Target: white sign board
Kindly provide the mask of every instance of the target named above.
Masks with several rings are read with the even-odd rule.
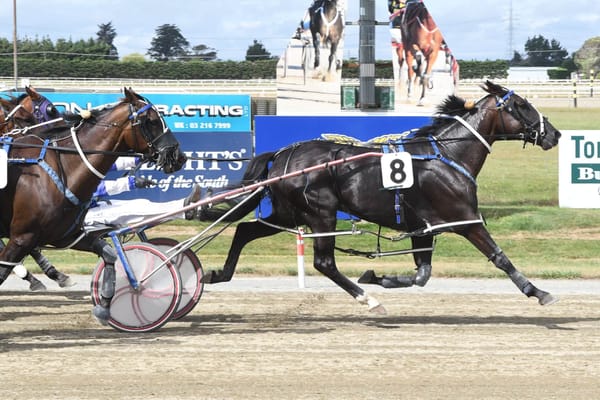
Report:
[[[581,131],[561,131],[562,135],[559,144],[559,206],[569,208],[600,208],[600,131],[579,130]]]
[[[387,153],[382,155],[381,160],[382,182],[384,188],[391,189],[410,188],[414,182],[411,153],[405,152],[397,152],[395,153]]]

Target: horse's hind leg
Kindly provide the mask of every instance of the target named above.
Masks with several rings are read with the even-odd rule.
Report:
[[[230,281],[235,271],[241,253],[246,244],[257,239],[270,236],[280,232],[281,230],[262,223],[257,220],[252,222],[242,222],[237,226],[228,255],[222,270],[211,270],[204,274],[202,281],[205,283],[216,283]]]
[[[73,286],[75,284],[69,276],[56,269],[48,259],[41,252],[37,247],[29,254],[36,262],[45,274],[47,276],[51,279],[58,283],[61,288]]]
[[[0,270],[0,285],[4,282],[13,270],[20,278],[30,282],[30,290],[34,291],[45,290],[45,285],[36,278],[22,265],[22,261],[28,253],[31,245],[35,240],[34,234],[29,233],[25,234],[12,236],[6,245],[0,240]]]
[[[529,297],[536,297],[540,305],[549,305],[554,303],[559,300],[549,293],[539,289],[532,284],[521,272],[517,270],[509,259],[493,240],[488,232],[482,224],[476,224],[471,226],[464,231],[459,233],[466,238],[490,260],[498,268],[505,272],[522,293]]]
[[[386,288],[395,288],[410,287],[414,285],[424,287],[428,281],[431,275],[432,266],[431,262],[433,250],[433,236],[426,236],[422,237],[412,237],[413,250],[417,250],[413,253],[413,257],[418,270],[412,276],[398,275],[384,275],[381,277],[377,277],[372,269],[364,272],[359,279],[358,283],[377,284]]]
[[[322,273],[357,300],[360,304],[365,304],[369,307],[369,311],[375,312],[381,314],[386,314],[385,308],[380,304],[378,300],[368,294],[361,288],[340,272],[336,265],[334,256],[335,240],[333,237],[318,237],[314,239],[314,266],[318,271]]]

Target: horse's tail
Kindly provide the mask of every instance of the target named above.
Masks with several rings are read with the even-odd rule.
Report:
[[[231,210],[246,199],[250,195],[246,194],[215,204],[211,207],[198,210],[197,217],[202,221],[215,221],[225,215],[224,221],[231,222],[237,221],[244,217],[258,206],[264,194],[256,194],[250,199],[231,212]],[[274,158],[275,152],[263,153],[253,158],[249,163],[244,174],[241,184],[224,189],[228,190],[241,187],[242,186],[256,183],[267,178],[269,164]]]

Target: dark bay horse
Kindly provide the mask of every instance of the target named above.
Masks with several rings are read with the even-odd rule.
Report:
[[[29,133],[36,133],[41,134],[51,127],[54,121],[60,120],[60,114],[52,102],[32,88],[28,86],[25,93],[17,97],[11,96],[7,99],[0,98],[0,131],[3,135],[20,136]],[[75,284],[70,277],[60,271],[36,248],[31,251],[30,255],[49,278],[57,282],[60,287],[68,287]],[[18,276],[30,283],[30,290],[34,291],[45,290],[45,285],[21,265],[14,268]],[[4,246],[4,242],[0,239],[0,251]]]
[[[321,43],[329,45],[328,67],[327,72],[326,79],[331,79],[332,66],[335,60],[336,70],[338,62],[336,54],[339,43],[343,36],[344,24],[343,15],[337,4],[337,0],[323,0],[319,6],[310,10],[310,28],[312,36],[313,45],[315,52],[314,68],[317,69],[320,65],[320,51]]]
[[[102,322],[106,322],[110,316],[109,306],[114,292],[115,275],[114,264],[116,257],[114,249],[101,238],[86,234],[82,229],[83,218],[92,194],[101,180],[118,157],[136,152],[141,153],[147,161],[153,162],[168,174],[182,168],[186,158],[179,148],[179,144],[156,108],[147,100],[130,89],[124,89],[124,97],[117,103],[94,109],[79,115],[65,115],[64,120],[72,126],[54,128],[43,138],[36,135],[27,135],[3,142],[3,147],[8,150],[9,162],[7,187],[0,191],[0,226],[9,238],[5,248],[0,251],[0,284],[4,281],[14,266],[20,264],[23,258],[37,247],[44,245],[92,252],[103,258],[107,265],[103,282],[102,299],[94,308],[94,315]]]
[[[432,69],[437,59],[439,52],[442,48],[444,40],[442,35],[438,27],[422,1],[412,1],[407,3],[405,11],[400,25],[402,34],[402,39],[408,75],[408,98],[412,93],[412,85],[417,80],[421,88],[421,92],[418,104],[422,104],[425,96],[426,89],[433,89],[433,83],[431,76]],[[402,60],[398,59],[400,66],[402,66]]]
[[[334,232],[336,227],[337,210],[341,210],[370,222],[410,234],[413,249],[424,249],[413,254],[417,269],[415,276],[403,277],[389,276],[379,277],[369,270],[358,282],[379,284],[385,287],[424,286],[430,277],[434,235],[444,232],[453,232],[464,237],[509,277],[524,295],[536,297],[541,305],[554,303],[556,299],[550,294],[537,288],[515,267],[488,233],[478,209],[476,178],[496,140],[523,140],[548,150],[557,145],[560,134],[529,102],[505,88],[488,81],[482,88],[488,93],[475,104],[450,95],[439,107],[440,114],[445,114],[398,143],[411,156],[414,182],[411,187],[395,190],[383,190],[381,157],[368,157],[284,179],[277,179],[267,187],[273,206],[272,214],[262,220],[239,223],[223,269],[206,273],[204,281],[210,283],[230,281],[242,250],[248,242],[280,232],[284,229],[307,225],[313,233]],[[250,162],[244,177],[244,185],[296,171],[301,171],[315,165],[381,151],[381,147],[348,145],[321,140],[296,143],[279,151],[259,155]],[[384,311],[380,303],[338,270],[334,256],[335,236],[314,237],[314,267],[371,310]],[[239,220],[258,205],[257,199],[249,201],[229,216],[229,220]],[[219,213],[211,214],[210,208],[199,213],[201,218],[215,220]],[[397,164],[395,174],[402,175],[406,169]]]

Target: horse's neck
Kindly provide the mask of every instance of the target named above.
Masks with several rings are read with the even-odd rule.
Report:
[[[123,128],[123,124],[118,124],[103,122],[96,124],[86,123],[77,131],[73,134],[73,128],[71,128],[71,136],[74,148],[79,146],[82,151],[70,158],[69,171],[69,175],[73,177],[72,182],[71,190],[77,194],[82,193],[84,197],[92,194],[101,179],[98,174],[105,175],[119,156],[114,153],[124,151],[121,141],[121,133]],[[86,151],[103,152],[107,153],[85,154]],[[88,182],[96,182],[89,186]]]
[[[480,171],[490,151],[489,150],[493,142],[489,140],[493,133],[493,123],[496,112],[494,108],[488,107],[481,107],[485,111],[470,116],[463,119],[464,123],[458,120],[447,128],[437,136],[449,152],[446,156],[461,164],[468,169],[472,176],[476,177]],[[475,132],[473,132],[464,124],[468,124]],[[488,143],[487,147],[483,141]]]

